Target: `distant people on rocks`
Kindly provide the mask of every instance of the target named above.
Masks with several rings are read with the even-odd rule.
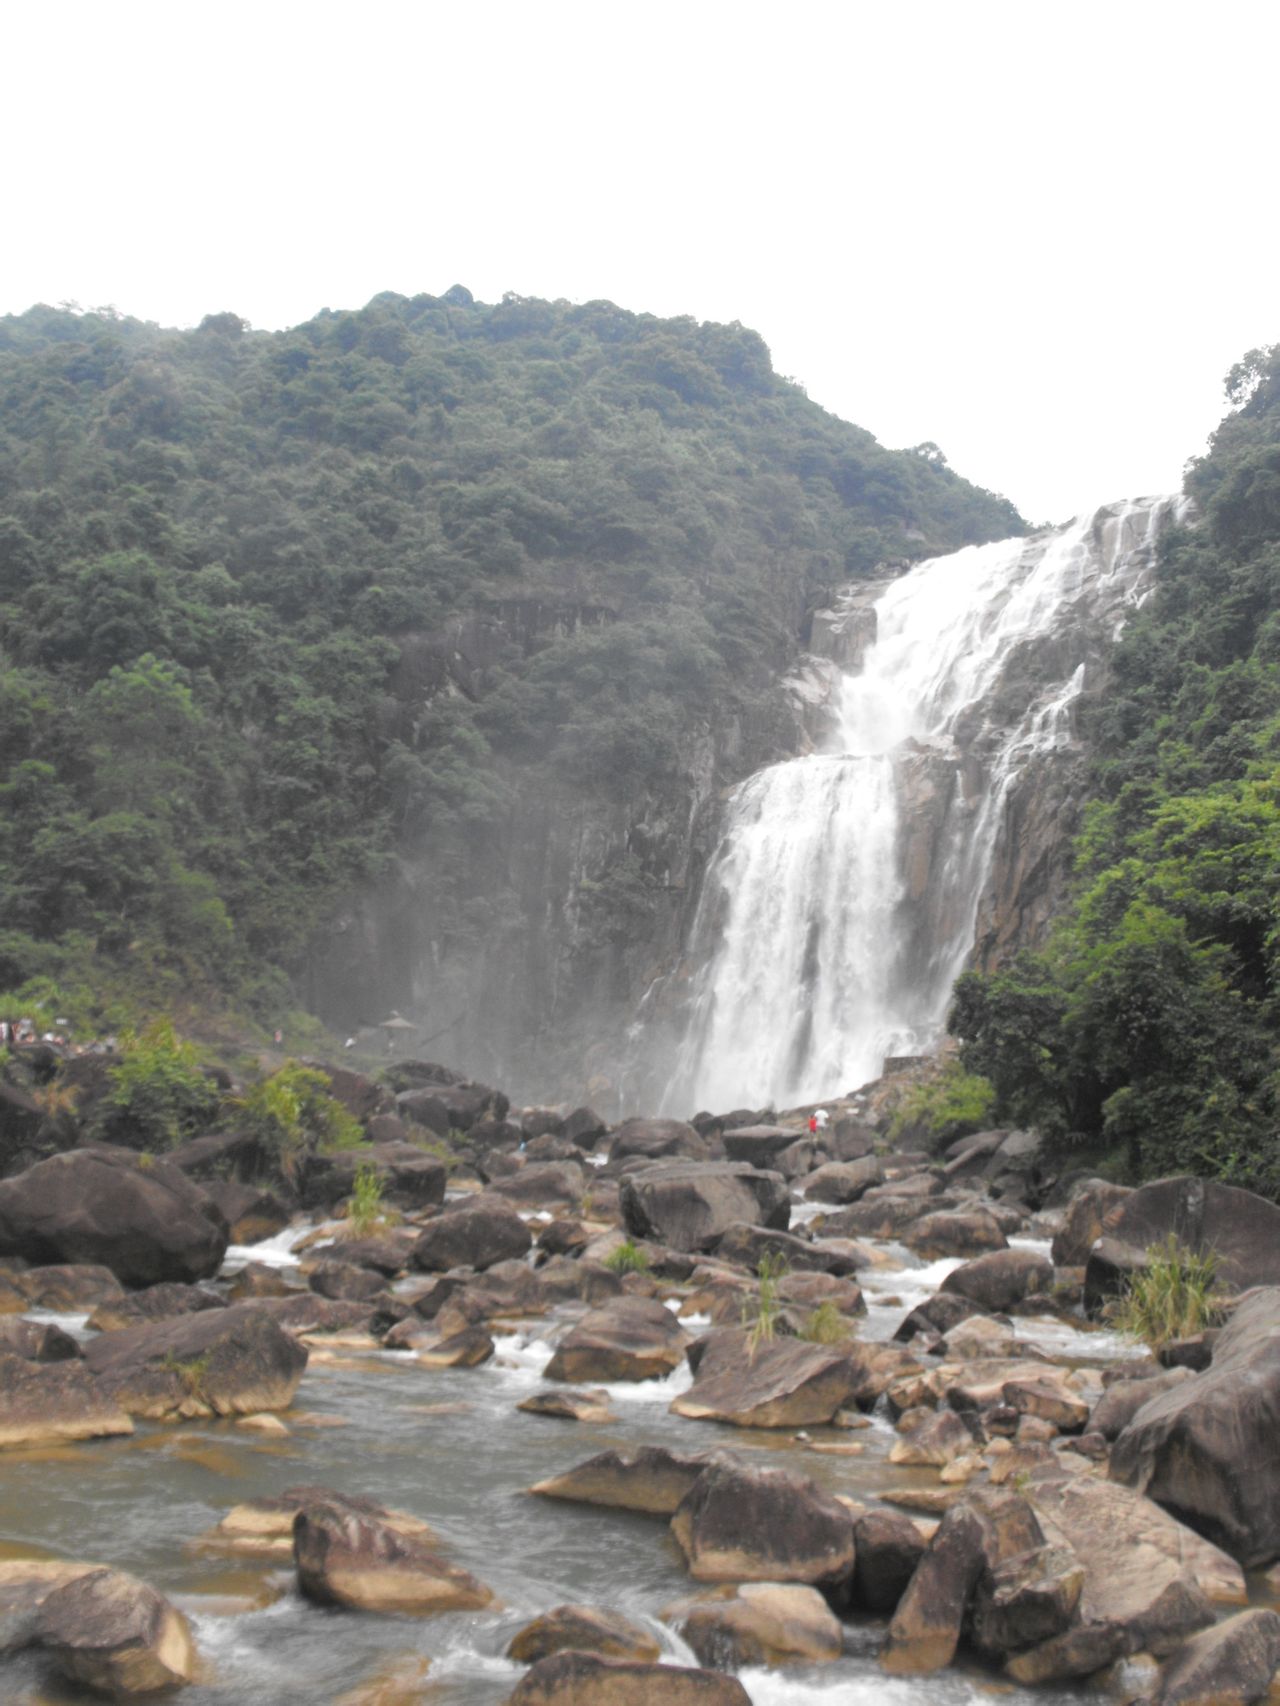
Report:
[[[824,1132],[829,1122],[829,1115],[825,1108],[819,1108],[809,1115],[808,1130],[811,1136],[817,1136]]]

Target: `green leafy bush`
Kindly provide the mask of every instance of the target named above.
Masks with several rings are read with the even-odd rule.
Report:
[[[140,1033],[127,1031],[120,1036],[121,1060],[108,1071],[110,1088],[100,1104],[94,1127],[95,1135],[106,1141],[152,1150],[171,1147],[207,1128],[213,1119],[221,1100],[216,1086],[201,1069],[199,1052],[192,1043],[179,1039],[170,1020],[158,1018]]]
[[[742,1315],[743,1324],[747,1332],[748,1355],[754,1356],[761,1344],[774,1340],[782,1307],[778,1292],[779,1283],[790,1268],[784,1256],[767,1251],[759,1260],[757,1267],[757,1288],[755,1294],[744,1301]]]
[[[372,1162],[358,1166],[355,1174],[352,1193],[348,1203],[347,1226],[353,1237],[364,1238],[375,1228],[384,1224],[387,1218],[383,1203],[384,1187],[382,1177]]]
[[[292,1178],[303,1154],[360,1147],[364,1139],[361,1127],[351,1114],[329,1094],[331,1081],[323,1072],[290,1061],[277,1072],[250,1089],[237,1105],[244,1128],[253,1135],[286,1177]]]
[[[832,1300],[828,1299],[819,1304],[806,1318],[799,1331],[799,1337],[809,1342],[825,1345],[839,1343],[853,1336],[854,1328],[852,1321],[840,1311]]]
[[[996,1104],[995,1089],[985,1078],[966,1071],[958,1060],[949,1060],[937,1074],[910,1088],[897,1105],[890,1124],[890,1139],[895,1140],[905,1132],[913,1132],[932,1145],[937,1146],[979,1130],[990,1120]]]

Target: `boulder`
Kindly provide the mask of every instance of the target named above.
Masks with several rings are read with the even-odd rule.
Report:
[[[84,1263],[105,1265],[124,1285],[143,1286],[166,1280],[193,1281],[213,1276],[219,1268],[229,1242],[226,1222],[205,1194],[181,1170],[168,1163],[112,1146],[88,1146],[38,1162],[16,1177],[0,1182],[0,1255],[18,1255],[34,1263]]]
[[[562,1419],[600,1423],[612,1422],[617,1419],[611,1410],[607,1393],[598,1389],[577,1390],[571,1389],[555,1389],[530,1396],[516,1406],[519,1411]]]
[[[595,1654],[572,1650],[559,1652],[537,1662],[507,1698],[508,1706],[651,1706],[660,1699],[664,1706],[750,1706],[750,1698],[737,1679],[715,1671],[603,1658]]]
[[[114,1699],[128,1699],[187,1684],[195,1680],[197,1656],[187,1619],[151,1586],[121,1571],[105,1568],[87,1572],[53,1589],[42,1601],[35,1622],[35,1639],[56,1666],[70,1680]]]
[[[540,1496],[671,1518],[702,1472],[715,1462],[730,1460],[726,1453],[676,1453],[666,1447],[641,1447],[628,1456],[616,1450],[605,1451],[560,1475],[534,1484],[529,1491]]]
[[[563,1135],[581,1151],[591,1152],[607,1134],[607,1125],[591,1108],[583,1106],[572,1111],[563,1122]]]
[[[896,1440],[889,1453],[888,1461],[894,1465],[941,1468],[975,1449],[974,1434],[957,1413],[948,1409],[936,1412],[927,1412],[918,1425]]]
[[[1020,1352],[1020,1343],[1011,1328],[987,1315],[971,1315],[943,1335],[941,1343],[941,1352],[949,1362],[982,1359],[1006,1359],[1016,1357]]]
[[[543,1296],[548,1306],[573,1297],[594,1306],[622,1294],[622,1277],[598,1261],[556,1257],[537,1270],[537,1276]]]
[[[367,1301],[382,1292],[385,1286],[385,1279],[377,1272],[338,1260],[327,1260],[318,1264],[308,1276],[308,1287],[319,1296],[330,1299],[349,1301]]]
[[[626,1161],[635,1159],[652,1160],[675,1158],[697,1161],[713,1160],[724,1153],[718,1140],[704,1137],[691,1126],[682,1121],[644,1118],[633,1118],[624,1122],[614,1133],[609,1152],[610,1165],[616,1167]]]
[[[119,1402],[95,1378],[82,1361],[69,1359],[53,1363],[32,1362],[21,1356],[0,1353],[0,1448],[30,1446],[132,1433],[134,1426]]]
[[[163,1282],[134,1293],[107,1300],[99,1304],[90,1316],[87,1325],[93,1330],[103,1332],[121,1330],[141,1324],[226,1307],[225,1299],[200,1287],[173,1282]]]
[[[671,1520],[671,1530],[684,1554],[691,1576],[700,1581],[836,1584],[851,1576],[855,1558],[851,1515],[846,1507],[808,1478],[788,1470],[721,1463],[706,1467],[682,1500]]]
[[[970,1640],[979,1653],[996,1660],[1060,1636],[1072,1623],[1084,1583],[1085,1570],[1071,1548],[1042,1544],[989,1564],[978,1583],[970,1621]]]
[[[785,1305],[801,1312],[812,1311],[824,1304],[831,1304],[842,1314],[852,1318],[866,1314],[867,1307],[861,1288],[850,1279],[832,1272],[804,1271],[790,1271],[779,1277],[776,1287],[778,1299]]]
[[[1280,1666],[1280,1615],[1271,1610],[1257,1609],[1238,1614],[1191,1637],[1172,1655],[1163,1668],[1151,1706],[1249,1706],[1264,1699]]]
[[[853,1255],[838,1242],[815,1241],[755,1224],[739,1223],[729,1227],[715,1243],[714,1252],[718,1260],[741,1266],[753,1273],[758,1271],[760,1262],[766,1258],[791,1270],[842,1275],[857,1271],[858,1265]]]
[[[807,1199],[846,1205],[857,1202],[867,1191],[883,1182],[885,1175],[883,1161],[877,1155],[869,1155],[851,1162],[834,1162],[821,1166],[804,1181],[803,1193]]]
[[[967,1262],[947,1275],[942,1284],[942,1293],[958,1295],[993,1313],[1007,1312],[1029,1296],[1046,1293],[1053,1284],[1054,1267],[1043,1255],[1023,1249],[1010,1248],[994,1250]]]
[[[209,1133],[184,1143],[167,1152],[165,1160],[198,1182],[221,1181],[234,1177],[250,1177],[262,1170],[263,1160],[257,1138],[246,1132]]]
[[[715,1590],[712,1594],[679,1601],[663,1609],[662,1619],[677,1628],[701,1663],[713,1668],[734,1669],[746,1666],[825,1662],[840,1658],[842,1651],[842,1627],[823,1597],[814,1587],[795,1583],[748,1582]]]
[[[19,1357],[31,1362],[48,1363],[79,1359],[82,1355],[80,1344],[76,1339],[55,1324],[48,1322],[34,1322],[12,1316],[0,1318],[0,1355]]]
[[[752,1348],[749,1334],[739,1327],[714,1330],[704,1342],[692,1387],[673,1401],[671,1412],[690,1419],[724,1422],[743,1427],[790,1428],[828,1423],[840,1409],[852,1402],[856,1382],[848,1353],[843,1346],[823,1346],[791,1338],[764,1339]]]
[[[1142,1271],[1148,1263],[1145,1250],[1104,1235],[1092,1247],[1086,1264],[1083,1289],[1083,1300],[1086,1311],[1093,1316],[1102,1315],[1111,1299],[1122,1294],[1135,1274]]]
[[[438,1336],[429,1342],[415,1342],[413,1346],[419,1362],[428,1368],[478,1367],[491,1358],[495,1350],[494,1340],[479,1325],[471,1325],[445,1336]]]
[[[774,1168],[777,1157],[797,1142],[801,1134],[796,1129],[762,1124],[724,1130],[721,1141],[729,1161],[744,1162],[764,1170]]]
[[[785,1232],[790,1219],[790,1198],[787,1184],[778,1173],[758,1170],[744,1163],[667,1162],[654,1165],[622,1178],[619,1199],[627,1230],[633,1238],[649,1238],[682,1251],[709,1250],[730,1227],[741,1221]]]
[[[613,1611],[577,1604],[567,1604],[553,1608],[526,1625],[513,1637],[507,1649],[508,1656],[517,1662],[531,1665],[555,1653],[570,1650],[592,1653],[602,1657],[656,1663],[661,1654],[660,1645],[650,1630]]]
[[[268,1313],[264,1304],[248,1303],[113,1332],[87,1344],[84,1365],[100,1381],[103,1392],[131,1414],[157,1419],[217,1415],[241,1415],[288,1408],[308,1360],[307,1350]]]
[[[269,1264],[255,1261],[248,1263],[234,1275],[227,1289],[227,1299],[232,1303],[254,1298],[281,1298],[293,1295],[297,1289],[285,1276],[280,1269]]]
[[[913,1221],[906,1229],[903,1240],[914,1252],[936,1258],[957,1255],[967,1256],[986,1250],[1003,1250],[1006,1246],[1006,1238],[995,1218],[987,1210],[977,1209],[969,1211],[930,1212]]]
[[[549,1204],[574,1206],[581,1202],[586,1186],[586,1176],[580,1162],[552,1161],[545,1164],[528,1165],[507,1177],[490,1182],[487,1196],[527,1206]]]
[[[286,1228],[291,1218],[289,1209],[271,1190],[237,1181],[212,1178],[204,1182],[203,1189],[227,1222],[230,1243],[239,1246],[250,1245],[274,1236]]]
[[[1280,1206],[1251,1192],[1213,1180],[1180,1175],[1142,1186],[1115,1203],[1102,1220],[1103,1235],[1141,1251],[1164,1242],[1170,1235],[1195,1254],[1213,1252],[1217,1257],[1216,1282],[1236,1290],[1254,1286],[1280,1286]]]
[[[427,1523],[405,1512],[387,1509],[366,1498],[339,1493],[323,1486],[309,1485],[292,1488],[277,1496],[267,1497],[233,1507],[200,1543],[207,1549],[265,1561],[290,1561],[293,1556],[293,1527],[298,1511],[313,1505],[364,1515],[401,1534],[418,1539],[430,1547],[436,1540]]]
[[[1062,1225],[1052,1241],[1051,1258],[1055,1267],[1082,1267],[1087,1263],[1092,1246],[1102,1234],[1102,1224],[1106,1215],[1131,1193],[1129,1188],[1098,1179],[1086,1179],[1076,1186],[1067,1205]]]
[[[894,1239],[913,1223],[926,1215],[935,1205],[920,1197],[903,1195],[873,1196],[867,1194],[859,1201],[822,1217],[819,1227],[824,1238],[877,1239]]]
[[[908,1313],[895,1331],[894,1340],[906,1344],[919,1333],[943,1335],[970,1318],[980,1307],[968,1298],[946,1291],[944,1281],[944,1289],[923,1301]]]
[[[481,1271],[503,1261],[525,1257],[532,1247],[532,1235],[524,1222],[514,1210],[496,1206],[463,1207],[442,1215],[429,1223],[413,1248],[412,1261],[420,1270],[442,1272],[465,1266]]]
[[[1185,1368],[1176,1368],[1154,1376],[1113,1382],[1094,1406],[1088,1422],[1088,1431],[1099,1433],[1106,1441],[1114,1441],[1145,1405],[1153,1398],[1176,1387],[1193,1378],[1191,1371]]]
[[[925,1540],[916,1524],[900,1512],[873,1508],[854,1519],[855,1566],[852,1584],[854,1605],[877,1614],[890,1614],[896,1609],[926,1548]]]
[[[410,1143],[390,1143],[359,1150],[345,1150],[307,1155],[300,1171],[298,1189],[301,1202],[307,1208],[327,1208],[352,1196],[358,1172],[372,1166],[382,1187],[385,1202],[411,1211],[441,1205],[445,1199],[448,1172],[443,1163]]]
[[[31,1267],[13,1278],[25,1298],[27,1306],[62,1313],[89,1312],[103,1302],[122,1300],[126,1294],[118,1279],[108,1268],[91,1263]]]
[[[1163,1391],[1141,1407],[1115,1440],[1110,1467],[1111,1478],[1154,1499],[1229,1551],[1246,1568],[1262,1567],[1280,1557],[1280,1475],[1275,1464],[1275,1441],[1280,1435],[1280,1287],[1267,1287],[1243,1298],[1218,1340],[1210,1368]]]
[[[413,1248],[420,1233],[415,1228],[384,1228],[367,1236],[345,1236],[341,1233],[335,1241],[321,1252],[322,1259],[339,1261],[370,1270],[386,1278],[396,1277],[410,1266]]]
[[[587,1381],[636,1381],[666,1377],[682,1362],[690,1337],[665,1305],[646,1298],[622,1297],[588,1313],[560,1342],[544,1373],[544,1378],[572,1383]]]
[[[296,1513],[293,1531],[293,1555],[300,1591],[318,1603],[371,1611],[417,1614],[479,1609],[492,1602],[492,1592],[467,1571],[446,1561],[418,1536],[406,1534],[379,1519],[355,1511],[347,1504],[307,1503]]]

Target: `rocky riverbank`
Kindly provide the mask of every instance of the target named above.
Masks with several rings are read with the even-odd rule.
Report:
[[[358,1648],[363,1628],[394,1629],[398,1650],[352,1680],[346,1658],[261,1697],[383,1706],[433,1699],[626,1702],[664,1695],[714,1704],[766,1698],[772,1672],[816,1700],[851,1661],[922,1679],[958,1664],[1019,1689],[1096,1682],[1113,1697],[1173,1702],[1262,1699],[1280,1660],[1280,1468],[1275,1457],[1280,1387],[1279,1209],[1245,1193],[1187,1180],[1141,1188],[1046,1178],[1026,1133],[983,1132],[933,1156],[888,1146],[871,1096],[832,1106],[827,1131],[810,1134],[806,1113],[631,1121],[611,1130],[588,1109],[513,1111],[494,1090],[402,1064],[398,1093],[351,1075],[336,1081],[373,1146],[309,1159],[291,1176],[262,1177],[262,1158],[233,1134],[200,1138],[161,1159],[99,1144],[45,1158],[0,1185],[0,1465],[42,1487],[71,1485],[91,1506],[101,1481],[186,1454],[212,1476],[177,1552],[128,1546],[127,1524],[110,1557],[73,1555],[35,1507],[7,1514],[0,1566],[0,1636],[13,1697],[35,1702],[50,1685],[122,1698],[182,1685],[201,1703],[249,1698],[218,1619],[287,1617],[295,1641]],[[1216,1252],[1232,1294],[1223,1324],[1148,1357],[1088,1321],[1165,1233]],[[509,1525],[569,1523],[581,1564],[514,1580],[489,1494]],[[358,1166],[377,1174],[381,1221],[355,1235],[348,1208]],[[670,1587],[636,1605],[628,1576],[648,1559]],[[438,1156],[407,1140],[409,1118],[454,1135]],[[346,1453],[328,1442],[357,1405],[361,1446]],[[238,1572],[220,1607],[201,1571]],[[536,1471],[502,1504],[522,1446]],[[591,1591],[569,1600],[555,1590],[568,1574]],[[494,1384],[519,1366],[520,1394]]]

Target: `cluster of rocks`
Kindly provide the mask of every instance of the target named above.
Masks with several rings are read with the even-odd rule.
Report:
[[[1167,1231],[1192,1248],[1214,1248],[1231,1283],[1280,1282],[1280,1209],[1224,1187],[1172,1180],[1134,1191],[1086,1179],[1034,1231],[1055,1233],[1050,1254],[1012,1245],[1043,1197],[1036,1143],[1024,1133],[992,1132],[959,1141],[941,1157],[890,1152],[846,1109],[821,1134],[744,1109],[721,1119],[629,1120],[612,1132],[588,1110],[511,1112],[502,1095],[408,1062],[390,1090],[350,1074],[340,1090],[376,1142],[367,1151],[312,1158],[290,1194],[234,1174],[250,1164],[237,1137],[201,1138],[163,1161],[97,1145],[53,1157],[0,1184],[0,1445],[127,1433],[136,1419],[273,1415],[286,1409],[317,1346],[391,1348],[424,1367],[479,1367],[513,1324],[553,1312],[570,1317],[526,1411],[583,1422],[608,1419],[607,1384],[692,1374],[669,1407],[685,1419],[788,1432],[816,1450],[855,1456],[872,1409],[897,1430],[888,1460],[914,1477],[873,1506],[825,1492],[812,1478],[723,1451],[602,1453],[536,1485],[536,1495],[663,1518],[699,1590],[664,1611],[706,1669],[660,1666],[652,1632],[600,1607],[559,1606],[515,1637],[510,1655],[530,1667],[512,1700],[631,1702],[653,1687],[713,1706],[747,1699],[730,1671],[747,1664],[829,1661],[845,1651],[850,1618],[888,1618],[880,1658],[896,1674],[938,1669],[964,1648],[1024,1683],[1071,1679],[1146,1653],[1159,1706],[1214,1698],[1257,1699],[1280,1659],[1280,1616],[1219,1610],[1245,1603],[1244,1574],[1280,1557],[1280,1480],[1273,1461],[1280,1397],[1280,1288],[1246,1292],[1223,1327],[1148,1360],[1102,1369],[1055,1361],[1018,1328],[1018,1317],[1103,1301]],[[490,1589],[444,1558],[425,1523],[328,1489],[302,1488],[228,1514],[210,1543],[257,1558],[292,1561],[300,1593],[321,1605],[417,1614],[490,1605]],[[183,1620],[145,1585],[88,1563],[0,1573],[13,1647],[40,1645],[70,1677],[89,1678],[60,1636],[72,1608],[119,1608],[142,1683],[123,1664],[91,1685],[120,1696],[189,1679],[194,1653]],[[255,1263],[214,1282],[230,1239],[276,1232],[298,1201],[333,1208],[372,1159],[396,1217],[367,1235],[316,1239],[292,1275]],[[885,1344],[857,1337],[865,1273],[885,1262],[882,1239],[960,1262]],[[453,1171],[396,1129],[406,1119],[454,1134]],[[95,1334],[86,1343],[22,1316],[33,1308],[85,1311]],[[793,1227],[796,1198],[818,1208]]]

